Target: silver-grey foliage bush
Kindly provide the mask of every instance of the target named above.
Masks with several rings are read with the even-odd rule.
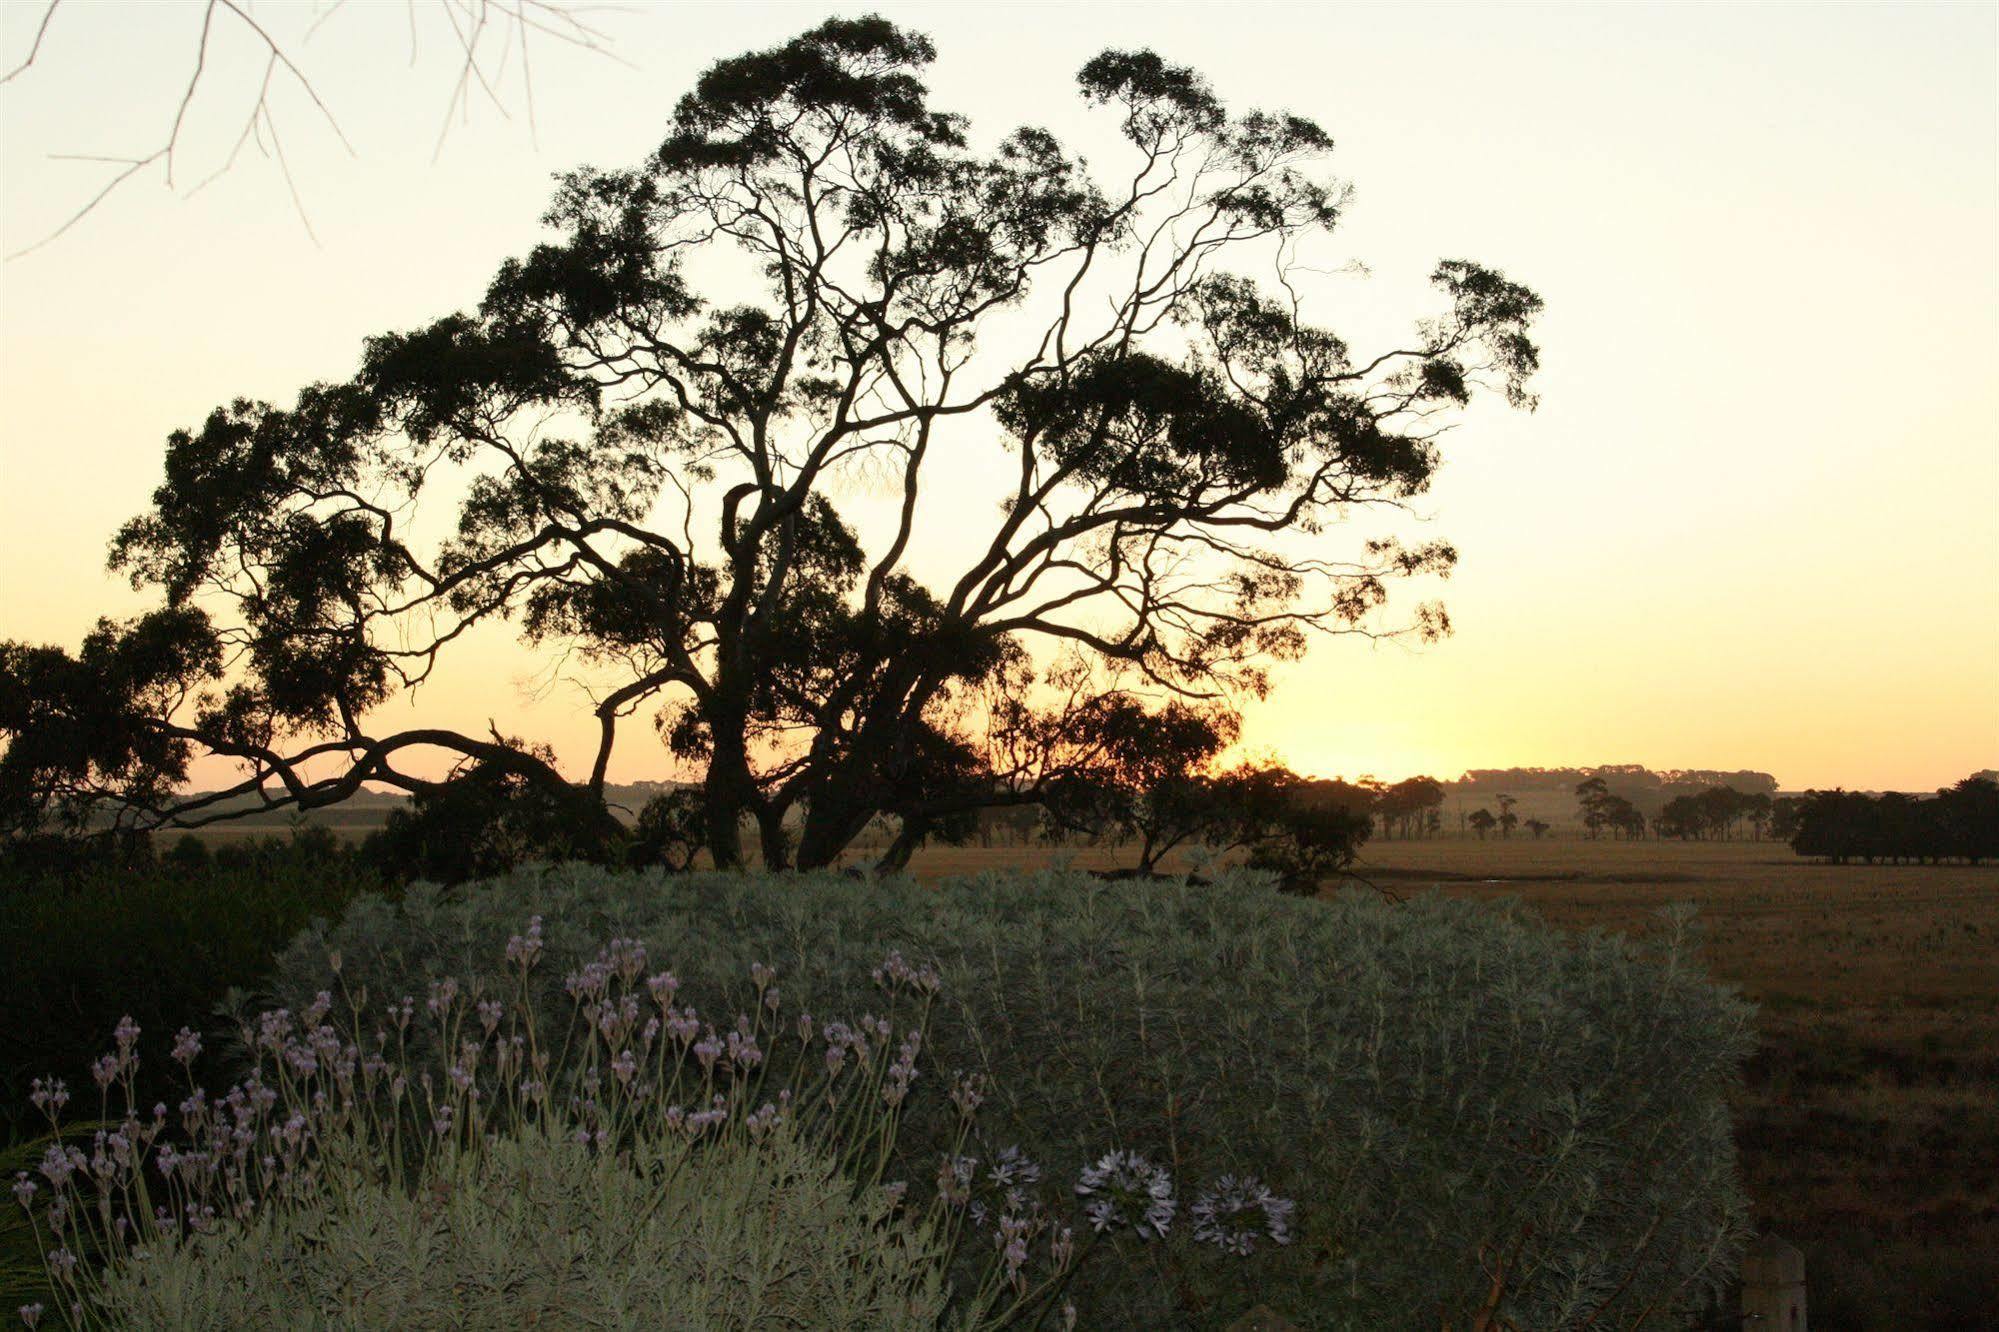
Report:
[[[821,875],[624,874],[574,867],[528,870],[487,883],[356,901],[340,924],[303,935],[280,960],[276,999],[300,1006],[331,981],[337,952],[345,984],[418,995],[429,978],[490,972],[504,940],[532,914],[545,917],[549,960],[537,982],[553,988],[612,934],[644,939],[703,1010],[730,1011],[749,963],[777,966],[789,1011],[850,1012],[865,1006],[868,971],[889,946],[937,968],[943,980],[925,1060],[943,1076],[976,1071],[988,1081],[974,1157],[1012,1144],[1070,1179],[1113,1143],[1142,1153],[1186,1179],[1252,1176],[1296,1205],[1290,1246],[1259,1254],[1253,1270],[1219,1243],[1168,1252],[1116,1235],[1117,1261],[1091,1263],[1072,1290],[1087,1326],[1220,1326],[1260,1301],[1306,1326],[1368,1328],[1674,1325],[1730,1274],[1746,1220],[1725,1100],[1749,1048],[1748,1007],[1708,979],[1691,958],[1683,919],[1643,943],[1608,934],[1563,935],[1519,909],[1428,897],[1397,906],[1357,892],[1324,902],[1287,899],[1253,876],[1224,875],[1217,883],[1100,881],[1080,874],[988,875],[932,886]],[[937,1098],[912,1108],[896,1146],[910,1180],[933,1179],[955,1129],[949,1106]]]
[[[829,1157],[781,1128],[755,1139],[736,1135],[702,1151],[682,1137],[646,1136],[642,1152],[604,1153],[541,1127],[436,1161],[412,1190],[369,1177],[325,1191],[308,1206],[278,1206],[108,1269],[96,1305],[103,1319],[119,1327],[190,1329],[514,1329],[523,1327],[706,1330],[805,1327],[852,1332],[930,1332],[944,1316],[944,1287],[927,1230],[903,1223],[884,1189],[857,1191]]]

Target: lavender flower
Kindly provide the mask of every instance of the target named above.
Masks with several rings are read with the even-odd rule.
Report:
[[[1011,1215],[1001,1217],[994,1242],[1000,1251],[1007,1279],[1017,1292],[1025,1292],[1026,1280],[1023,1270],[1028,1256],[1027,1240],[1032,1226],[1027,1218]]]
[[[705,1072],[711,1071],[718,1057],[723,1053],[724,1047],[722,1042],[716,1037],[711,1027],[708,1035],[694,1045],[693,1051]]]
[[[728,1035],[727,1043],[730,1062],[743,1071],[751,1070],[762,1061],[763,1055],[754,1038],[739,1030],[733,1030]]]
[[[431,984],[427,1007],[429,1012],[440,1019],[447,1015],[458,994],[459,986],[455,978],[448,976]]]
[[[40,1322],[44,1307],[39,1301],[20,1306],[18,1312],[24,1325],[30,1329],[36,1328]]]
[[[1113,1150],[1082,1172],[1074,1191],[1085,1200],[1085,1212],[1097,1233],[1128,1225],[1142,1238],[1163,1238],[1169,1228],[1176,1207],[1169,1173],[1133,1151]]]
[[[52,1114],[60,1111],[70,1098],[65,1082],[61,1079],[45,1080],[38,1078],[31,1082],[31,1102],[36,1108]]]
[[[1274,1196],[1257,1178],[1224,1175],[1192,1205],[1195,1240],[1216,1245],[1226,1252],[1247,1257],[1262,1239],[1282,1246],[1291,1242],[1289,1226],[1294,1202]]]
[[[524,973],[535,965],[543,949],[542,917],[537,915],[530,918],[526,934],[511,936],[505,950],[506,961],[521,968]]]
[[[172,1050],[172,1057],[185,1065],[189,1063],[200,1054],[202,1047],[200,1036],[190,1028],[183,1026],[176,1035]]]
[[[647,956],[646,946],[641,940],[620,937],[609,940],[600,956],[605,965],[618,974],[627,985],[633,984],[643,971]]]

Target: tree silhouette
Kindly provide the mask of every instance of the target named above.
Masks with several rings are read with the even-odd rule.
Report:
[[[410,760],[443,753],[551,795],[569,785],[533,747],[434,727],[376,729],[383,705],[426,680],[481,623],[502,620],[571,663],[593,693],[598,740],[581,789],[599,801],[623,722],[646,710],[672,753],[699,773],[705,845],[719,866],[741,864],[748,820],[770,865],[830,863],[879,814],[898,820],[900,856],[924,836],[970,834],[982,806],[1033,802],[1103,757],[1120,700],[1174,698],[1202,706],[1266,690],[1268,663],[1298,656],[1314,633],[1444,632],[1440,608],[1382,621],[1391,579],[1450,569],[1452,548],[1369,538],[1340,559],[1324,535],[1341,517],[1403,502],[1428,486],[1446,419],[1484,386],[1528,407],[1537,297],[1489,269],[1456,259],[1435,267],[1442,307],[1402,343],[1366,354],[1302,317],[1296,292],[1345,205],[1323,129],[1294,115],[1228,112],[1196,73],[1145,51],[1105,51],[1077,75],[1083,100],[1109,114],[1128,157],[1098,180],[1046,131],[1020,128],[983,150],[923,84],[931,43],[878,18],[830,21],[783,45],[718,62],[680,102],[662,146],[638,169],[568,174],[547,216],[555,237],[501,268],[477,310],[369,340],[352,380],[307,387],[290,408],[239,399],[172,437],[153,507],[118,533],[112,563],[165,602],[133,623],[103,623],[78,655],[14,644],[0,660],[0,814],[8,828],[191,825],[253,810],[323,807],[374,783],[426,792]],[[958,503],[948,517],[973,552],[944,578],[913,572],[919,531],[977,458],[1001,469],[988,505]],[[863,529],[834,502],[854,477],[886,487],[888,517]],[[198,797],[177,792],[199,755],[237,762],[242,780]]]
[[[1488,809],[1481,807],[1471,813],[1469,820],[1471,826],[1480,840],[1484,840],[1488,834],[1500,822]]]
[[[1577,784],[1574,789],[1582,815],[1582,820],[1590,838],[1595,839],[1603,829],[1611,823],[1612,808],[1611,803],[1615,798],[1609,793],[1606,781],[1601,777],[1590,777]]]

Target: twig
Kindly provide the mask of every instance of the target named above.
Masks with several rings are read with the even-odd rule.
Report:
[[[62,0],[50,0],[38,27],[28,56],[17,66],[0,79],[0,84],[5,84],[27,69],[34,63],[51,20]]]

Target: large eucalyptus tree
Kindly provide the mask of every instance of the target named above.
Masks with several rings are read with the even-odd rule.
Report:
[[[1324,130],[1291,114],[1229,113],[1197,74],[1144,51],[1107,51],[1076,79],[1125,157],[1096,172],[1044,130],[1025,127],[985,144],[929,99],[927,39],[871,17],[829,22],[777,48],[720,61],[681,102],[662,146],[638,169],[568,174],[547,217],[553,238],[501,268],[477,310],[371,340],[351,381],[307,387],[288,408],[239,400],[171,439],[154,506],[117,535],[112,563],[165,596],[162,609],[132,624],[104,624],[79,653],[9,644],[0,667],[0,797],[17,829],[109,804],[130,824],[193,823],[243,807],[319,807],[373,782],[422,790],[409,759],[438,751],[551,788],[566,783],[546,750],[493,735],[376,727],[383,703],[427,678],[479,622],[504,618],[592,679],[598,739],[583,782],[600,793],[624,722],[645,716],[702,777],[709,851],[724,865],[743,858],[739,829],[753,820],[771,863],[825,864],[878,813],[898,816],[909,839],[977,805],[1029,799],[1100,752],[1100,719],[1146,696],[1213,705],[1266,687],[1267,664],[1299,654],[1311,632],[1442,632],[1440,608],[1383,621],[1388,579],[1450,568],[1450,546],[1334,537],[1336,523],[1422,492],[1437,465],[1436,434],[1479,387],[1528,406],[1535,295],[1476,263],[1437,264],[1438,309],[1399,344],[1363,352],[1302,317],[1304,269],[1321,264],[1344,203]],[[240,760],[241,785],[195,798],[179,792],[193,757]]]

